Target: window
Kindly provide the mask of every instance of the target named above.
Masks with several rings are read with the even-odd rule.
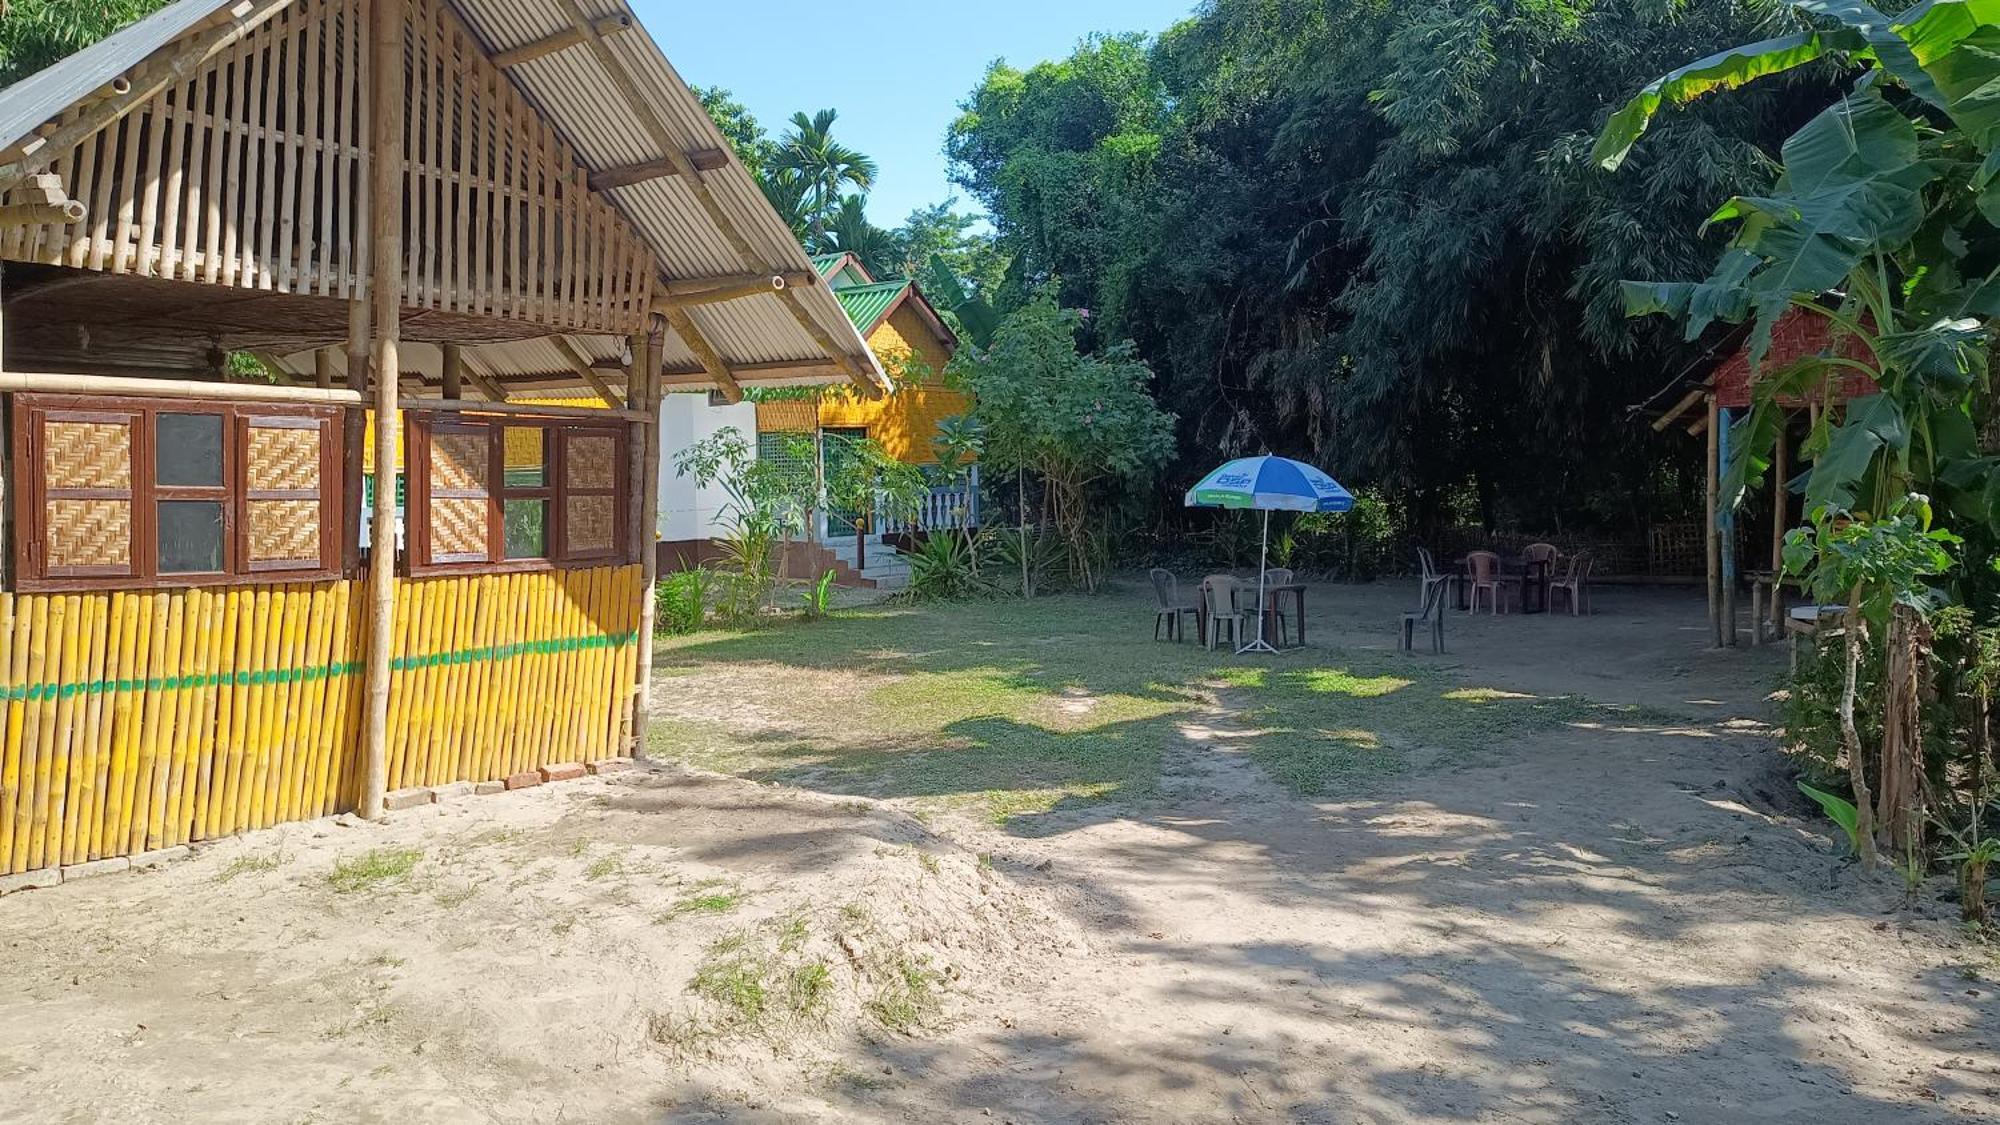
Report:
[[[629,428],[621,423],[530,417],[485,418],[412,413],[409,417],[409,464],[419,470],[412,473],[410,569],[413,574],[455,569],[527,569],[633,561],[633,547],[628,518]]]
[[[176,402],[71,396],[19,395],[15,417],[19,587],[26,591],[103,587],[130,588],[331,577],[341,573],[339,488],[321,492],[321,482],[341,480],[341,433],[338,410],[196,401]]]

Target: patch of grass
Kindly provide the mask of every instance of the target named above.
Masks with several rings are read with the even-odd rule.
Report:
[[[769,968],[765,960],[744,953],[739,942],[718,950],[714,948],[690,981],[689,990],[716,1005],[732,1024],[753,1025],[763,1018],[770,1002],[769,990],[766,984]]]
[[[793,1015],[803,1018],[816,1017],[823,1014],[830,1000],[833,983],[830,966],[826,961],[817,959],[790,969],[786,977],[784,991],[786,1008]]]
[[[733,890],[694,894],[680,899],[656,920],[662,922],[689,915],[710,914],[724,914],[734,910],[748,897],[742,890]]]
[[[1453,669],[1378,654],[1314,647],[1254,662],[1191,645],[1156,645],[1142,625],[1152,614],[1148,593],[879,607],[847,613],[812,629],[771,629],[662,640],[658,659],[674,673],[727,685],[779,676],[802,685],[775,728],[766,721],[733,725],[726,713],[670,715],[652,727],[660,755],[753,778],[856,796],[914,799],[917,809],[966,807],[1002,823],[1107,802],[1142,804],[1156,797],[1165,753],[1186,743],[1186,728],[1226,726],[1211,744],[1248,753],[1279,785],[1307,797],[1351,792],[1388,776],[1470,760],[1567,723],[1647,721],[1634,710],[1608,708],[1574,696],[1528,696],[1463,681]]]
[[[435,901],[443,908],[454,909],[466,903],[477,895],[478,889],[476,885],[468,884],[462,886],[439,891],[434,896]]]
[[[803,947],[809,936],[809,920],[803,913],[796,913],[780,922],[778,928],[778,947],[781,953],[795,952]]]
[[[942,979],[923,959],[900,958],[889,966],[878,983],[875,995],[865,1004],[866,1010],[885,1029],[898,1034],[909,1035],[934,1023],[941,1009],[941,998],[938,994]]]
[[[592,862],[585,870],[585,879],[592,881],[598,881],[621,873],[624,869],[622,862],[616,856],[604,856]]]
[[[271,871],[285,863],[285,857],[280,853],[258,854],[241,855],[231,860],[215,877],[216,882],[221,883],[228,882],[240,876]]]
[[[389,884],[405,882],[416,865],[423,857],[422,849],[392,847],[372,850],[354,859],[337,862],[327,881],[338,893],[356,893]]]

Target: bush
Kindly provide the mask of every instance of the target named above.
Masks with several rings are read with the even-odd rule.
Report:
[[[906,556],[911,570],[909,590],[912,597],[921,600],[955,600],[967,598],[986,592],[987,587],[981,576],[982,555],[991,555],[989,539],[982,533],[970,539],[956,532],[937,532],[929,535]]]
[[[705,621],[713,575],[704,568],[697,567],[661,576],[656,585],[656,625],[659,630],[672,634],[687,634],[697,631]]]

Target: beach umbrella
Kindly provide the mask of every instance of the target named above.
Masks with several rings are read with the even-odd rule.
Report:
[[[1256,651],[1276,653],[1263,634],[1270,512],[1274,510],[1306,512],[1344,512],[1353,508],[1354,496],[1328,475],[1311,465],[1280,457],[1269,455],[1232,460],[1209,473],[1185,494],[1185,505],[1264,511],[1257,602],[1257,635],[1255,641],[1239,646],[1237,653]]]

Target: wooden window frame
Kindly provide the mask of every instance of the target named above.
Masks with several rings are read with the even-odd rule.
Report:
[[[22,393],[14,395],[12,480],[16,533],[14,545],[15,590],[26,594],[94,590],[149,590],[335,579],[346,576],[353,563],[345,549],[344,428],[341,408],[244,403],[220,400]],[[50,489],[45,478],[45,423],[51,421],[114,421],[130,425],[130,486],[118,496],[100,495],[110,490]],[[47,503],[62,498],[115,498],[131,504],[129,562],[127,567],[51,567],[46,559]],[[157,480],[157,419],[162,414],[213,415],[223,419],[223,484],[219,486],[160,485]],[[320,485],[317,490],[279,493],[249,490],[248,440],[252,424],[319,429]],[[158,505],[173,500],[220,502],[223,516],[223,569],[215,572],[159,572]],[[313,499],[319,504],[319,559],[315,562],[250,559],[248,502],[273,498]]]
[[[638,560],[630,532],[632,483],[629,464],[634,425],[626,421],[516,415],[480,417],[448,412],[417,412],[405,414],[406,458],[405,554],[401,572],[408,576],[540,572],[629,564]],[[436,561],[431,555],[432,447],[434,433],[485,432],[488,463],[486,558],[475,560],[456,557]],[[566,501],[573,495],[611,495],[616,516],[611,549],[585,554],[572,551],[567,541]],[[613,489],[571,489],[567,475],[567,443],[580,435],[609,437],[614,441]],[[505,505],[509,499],[544,501],[544,555],[531,558],[505,558]],[[539,486],[509,486],[505,474],[506,431],[524,428],[541,429],[547,484]]]

